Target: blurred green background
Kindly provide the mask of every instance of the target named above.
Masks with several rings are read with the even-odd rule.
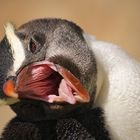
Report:
[[[74,21],[79,25],[87,32],[96,36],[97,39],[108,41],[115,43],[119,45],[124,48],[127,52],[140,61],[140,0],[0,0],[0,39],[2,39],[4,35],[4,29],[3,27],[6,22],[11,21],[18,27],[20,25],[32,19],[38,18],[49,17],[56,17],[63,18]],[[14,113],[7,107],[0,107],[0,133],[2,129],[6,122],[14,116]]]

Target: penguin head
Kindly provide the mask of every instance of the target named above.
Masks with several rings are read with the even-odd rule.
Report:
[[[87,44],[85,40],[83,35],[84,33],[82,29],[74,23],[66,20],[58,19],[37,19],[24,24],[17,29],[14,29],[12,25],[8,24],[5,28],[6,32],[6,36],[3,43],[1,41],[1,46],[10,48],[10,52],[7,51],[8,59],[8,71],[6,76],[6,80],[3,85],[3,90],[5,95],[13,98],[20,99],[20,102],[15,103],[10,106],[18,115],[24,119],[38,120],[47,119],[54,119],[67,116],[71,116],[85,111],[91,107],[93,103],[96,90],[96,80],[97,74],[95,58],[93,53]]]

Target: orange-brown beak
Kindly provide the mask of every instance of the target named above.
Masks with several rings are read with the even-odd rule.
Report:
[[[59,102],[67,102],[71,104],[75,104],[77,102],[85,103],[89,102],[90,98],[88,93],[81,83],[71,72],[60,66],[49,62],[43,62],[37,62],[33,64],[26,66],[20,73],[17,77],[16,85],[15,82],[11,79],[7,80],[3,86],[3,90],[6,96],[14,98],[29,98],[33,99],[42,100],[50,103]],[[57,90],[56,94],[53,93]]]
[[[10,79],[6,81],[3,87],[3,90],[6,96],[14,98],[18,98],[18,94],[15,92],[15,88],[14,81]]]
[[[79,79],[76,78],[71,72],[67,70],[62,67],[61,67],[58,65],[56,65],[56,66],[58,73],[60,73],[65,80],[66,80],[68,84],[77,94],[78,95],[77,98],[83,102],[89,102],[90,98],[88,93],[79,80]]]

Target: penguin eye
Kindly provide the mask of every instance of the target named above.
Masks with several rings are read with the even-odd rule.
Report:
[[[45,41],[45,35],[40,33],[35,33],[37,32],[33,33],[33,35],[30,40],[29,44],[28,49],[31,53],[35,53],[39,52],[44,45]]]
[[[32,38],[29,43],[29,51],[33,52],[31,53],[36,53],[37,51],[37,44]]]

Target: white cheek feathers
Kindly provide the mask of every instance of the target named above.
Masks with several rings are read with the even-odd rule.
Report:
[[[11,23],[7,23],[5,26],[5,31],[6,37],[11,47],[12,52],[14,60],[12,71],[15,73],[20,67],[25,59],[25,55],[24,48],[21,41],[20,40],[16,35],[15,33],[15,29],[13,25]]]

